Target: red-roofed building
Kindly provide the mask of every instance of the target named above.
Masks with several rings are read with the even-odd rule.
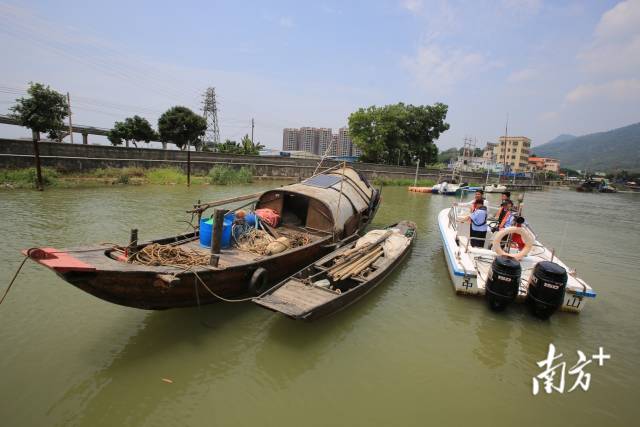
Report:
[[[546,171],[551,172],[558,174],[560,170],[560,164],[559,160],[551,158],[537,157],[529,157],[528,159],[529,169],[534,172],[542,172]]]

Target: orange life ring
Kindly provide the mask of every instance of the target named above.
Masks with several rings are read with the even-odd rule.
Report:
[[[535,241],[534,237],[527,229],[520,227],[510,227],[503,229],[496,233],[493,239],[492,249],[500,256],[507,256],[519,260],[526,256],[530,251]],[[512,234],[519,234],[524,242],[524,246],[522,250],[516,254],[511,254],[507,253],[502,249],[501,244],[502,240],[507,236]]]

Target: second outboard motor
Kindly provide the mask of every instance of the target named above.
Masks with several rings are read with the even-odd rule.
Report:
[[[568,276],[566,270],[561,266],[555,263],[548,261],[542,261],[536,264],[531,274],[528,287],[527,302],[531,307],[534,314],[540,318],[545,319],[551,316],[563,303]]]
[[[493,262],[490,270],[486,284],[485,295],[489,306],[492,310],[499,311],[504,310],[508,304],[515,300],[519,290],[521,275],[521,266],[519,262],[510,257],[504,256],[497,256]]]

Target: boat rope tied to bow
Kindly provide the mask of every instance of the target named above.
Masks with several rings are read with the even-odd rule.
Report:
[[[5,291],[0,299],[0,305],[4,302],[9,292],[22,269],[28,259],[31,258],[37,259],[42,257],[44,253],[42,249],[37,247],[33,247],[28,249],[24,252],[25,256],[14,274]],[[47,253],[51,254],[61,253],[82,252],[103,251],[105,248],[100,248],[98,249],[85,249],[75,250],[55,251],[51,251]],[[121,247],[109,242],[103,242],[99,245],[111,245],[113,249],[121,249]]]

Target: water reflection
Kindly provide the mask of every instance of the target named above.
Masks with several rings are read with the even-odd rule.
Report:
[[[508,317],[509,313],[505,312],[497,313],[489,312],[479,318],[476,328],[476,335],[478,339],[478,346],[472,352],[482,364],[489,368],[495,368],[504,365],[507,360],[507,355],[509,352],[509,344],[513,327],[514,320]]]
[[[312,322],[297,321],[285,317],[278,313],[273,313],[256,351],[256,362],[261,378],[276,389],[284,389],[299,377],[310,371],[329,354],[339,347],[352,334],[358,335],[358,327],[367,322],[380,322],[378,315],[388,293],[401,291],[393,287],[400,286],[402,282],[401,274],[394,272],[382,284],[351,306],[331,315]]]
[[[233,374],[241,360],[242,356],[256,341],[251,328],[243,328],[240,336],[234,331],[255,308],[248,304],[217,304],[201,309],[179,309],[162,312],[151,312],[144,317],[137,332],[132,335],[121,349],[110,354],[108,364],[99,369],[79,383],[69,386],[63,395],[48,408],[47,415],[57,420],[57,425],[95,425],[97,420],[104,420],[104,425],[140,425],[149,414],[153,413],[167,396],[180,396],[209,383]],[[173,380],[173,384],[165,384],[160,380],[165,377]],[[103,331],[106,340],[110,338],[108,331]],[[103,418],[104,413],[109,413],[108,421]],[[214,327],[206,327],[203,322]]]

